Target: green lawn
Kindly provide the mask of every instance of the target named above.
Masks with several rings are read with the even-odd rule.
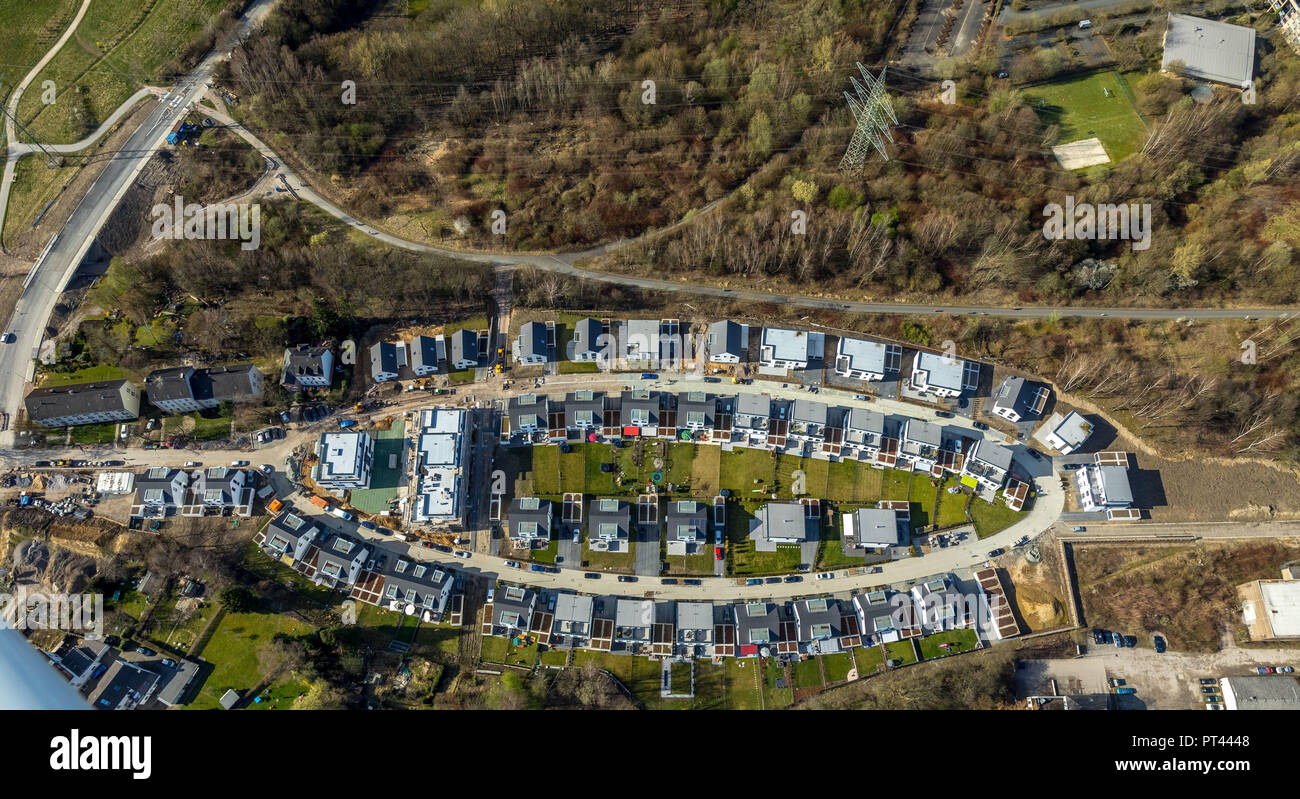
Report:
[[[780,547],[774,552],[757,552],[754,548],[754,542],[748,538],[750,524],[756,510],[763,503],[756,501],[729,501],[727,517],[727,559],[731,573],[738,576],[779,574],[795,571],[801,560],[801,551],[798,546]]]
[[[920,641],[922,655],[926,660],[946,654],[954,654],[973,650],[977,641],[977,634],[974,630],[963,629],[947,631],[924,637]],[[948,649],[942,649],[941,644],[949,644]]]
[[[947,488],[957,485],[957,481],[949,479],[939,490],[939,504],[935,522],[939,527],[943,528],[966,523],[965,506],[970,495],[963,492],[959,492],[955,494],[949,494]]]
[[[833,684],[847,680],[850,671],[854,665],[853,656],[847,651],[822,656],[822,662],[828,684]],[[859,649],[854,652],[860,652],[863,650]]]
[[[294,636],[307,635],[315,630],[312,626],[285,615],[275,614],[248,613],[244,614],[227,614],[200,653],[200,658],[214,667],[189,707],[196,709],[210,709],[218,707],[218,701],[228,688],[243,693],[257,686],[266,677],[259,662],[259,653],[278,632]]]
[[[824,518],[821,526],[817,568],[822,569],[832,569],[864,565],[865,557],[848,556],[842,550],[842,525],[841,514],[846,513],[851,513],[853,509],[843,508],[838,508],[833,522]]]
[[[852,501],[873,505],[882,497],[885,470],[864,465],[860,465],[856,472]]]
[[[75,426],[71,428],[71,442],[75,444],[91,444],[112,443],[116,438],[119,423],[115,422]]]
[[[793,701],[793,689],[788,679],[784,688],[777,687],[777,679],[785,676],[781,666],[773,659],[767,659],[763,670],[765,705],[767,709],[779,709],[789,706]],[[757,666],[757,661],[752,661],[751,665]]]
[[[541,654],[540,658],[543,665],[554,666],[566,666],[568,654],[565,650],[549,649]]]
[[[123,379],[138,379],[131,371],[114,366],[104,365],[98,365],[81,368],[70,372],[43,371],[42,387],[48,387],[87,382],[105,381]]]
[[[881,648],[877,645],[869,648],[857,648],[853,653],[860,677],[874,674],[883,664],[884,660]]]
[[[204,411],[198,411],[188,414],[195,422],[193,431],[189,435],[194,439],[199,441],[216,440],[224,439],[230,437],[232,419],[229,413],[222,413],[216,409]]]
[[[1060,125],[1059,144],[1095,137],[1101,141],[1112,162],[1118,162],[1136,151],[1141,144],[1146,129],[1112,69],[1036,86],[1025,90],[1025,98],[1045,123]]]
[[[902,660],[902,665],[906,665],[917,662],[912,644],[910,640],[900,640],[902,641],[892,642],[885,645],[888,658]]]
[[[821,688],[823,684],[821,673],[821,668],[818,658],[814,656],[807,660],[796,662],[792,667],[792,674],[795,687],[800,688]]]
[[[939,488],[932,484],[932,479],[929,475],[913,472],[910,486],[910,527],[913,532],[926,528],[933,524],[932,518]]]
[[[630,543],[628,552],[619,552],[595,551],[590,549],[590,541],[584,537],[582,545],[582,557],[587,568],[603,570],[621,571],[631,573],[634,567],[636,543]]]
[[[466,369],[464,370],[455,370],[449,371],[448,376],[449,382],[453,385],[462,385],[474,382],[475,373],[475,369]]]
[[[1005,503],[1002,492],[999,491],[993,503],[989,503],[977,497],[972,500],[969,509],[978,538],[982,538],[990,536],[1004,529],[1022,518],[1023,512],[1012,511]]]
[[[724,665],[728,703],[728,708],[734,710],[760,710],[763,706],[763,696],[756,676],[759,672],[757,660],[751,659],[725,658]]]

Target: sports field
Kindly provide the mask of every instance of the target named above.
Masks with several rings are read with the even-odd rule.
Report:
[[[1099,138],[1113,164],[1137,151],[1143,139],[1145,128],[1116,72],[1107,70],[1065,80],[1031,87],[1025,90],[1026,99],[1045,123],[1060,125],[1060,135],[1057,141],[1062,144],[1095,137]]]

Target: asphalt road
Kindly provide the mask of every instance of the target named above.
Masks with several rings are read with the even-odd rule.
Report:
[[[163,143],[177,114],[205,91],[205,85],[219,54],[228,51],[229,44],[217,48],[180,82],[169,100],[160,103],[109,162],[30,272],[5,329],[17,338],[13,343],[0,344],[0,408],[14,418],[21,405],[53,308],[107,219],[153,155]],[[245,14],[231,40],[242,37],[265,17],[274,0],[257,0]],[[0,446],[13,444],[13,424],[0,435]]]

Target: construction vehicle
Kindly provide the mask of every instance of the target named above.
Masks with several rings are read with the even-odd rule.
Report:
[[[328,502],[319,496],[312,496],[310,499],[311,504],[315,505],[320,508],[325,510],[329,510],[330,506]]]
[[[353,411],[359,413],[365,411],[365,404],[362,402],[356,402]]]
[[[283,503],[277,498],[273,498],[267,505],[268,510],[273,513],[279,513],[283,508]]]
[[[167,143],[173,145],[183,145],[187,137],[199,130],[197,126],[180,119],[173,127],[166,138]]]

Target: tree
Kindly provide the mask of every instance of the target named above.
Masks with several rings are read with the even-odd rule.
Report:
[[[818,194],[818,187],[813,181],[795,180],[791,186],[792,195],[798,200],[805,205],[811,205],[815,200]]]
[[[239,586],[230,586],[220,592],[217,603],[229,613],[249,613],[256,607],[256,596],[246,588]]]

